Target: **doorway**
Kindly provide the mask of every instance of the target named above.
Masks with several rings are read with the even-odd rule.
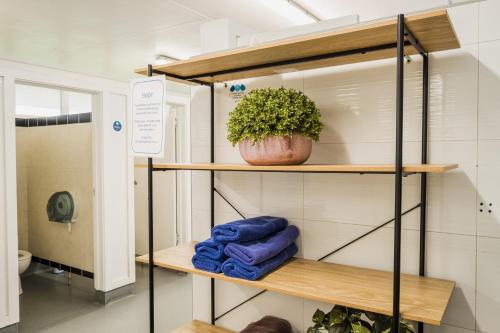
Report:
[[[93,214],[94,198],[92,120],[96,96],[92,93],[20,81],[15,83],[16,151],[18,234],[18,246],[20,305],[20,332],[35,332],[37,327],[53,325],[68,315],[72,307],[95,302],[94,277],[94,227]],[[72,299],[64,298],[69,293],[73,295]]]
[[[154,174],[153,188],[155,201],[154,208],[154,236],[154,249],[158,250],[174,246],[191,240],[191,175],[189,171],[169,171]],[[165,147],[165,157],[161,159],[155,159],[153,163],[190,163],[190,95],[186,94],[167,92],[167,113]],[[148,253],[148,222],[147,169],[136,167],[134,185],[136,228],[136,255],[142,255]],[[135,158],[136,165],[147,163],[146,158]]]

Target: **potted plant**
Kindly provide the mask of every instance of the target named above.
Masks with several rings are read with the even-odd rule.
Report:
[[[330,333],[391,333],[392,317],[386,315],[373,313],[366,311],[335,305],[330,312],[326,313],[318,309],[314,314],[312,320],[315,325],[308,328],[307,333],[321,333],[325,332]],[[415,333],[413,326],[404,321],[400,321],[400,333]]]
[[[282,88],[276,89],[270,88],[253,90],[242,99],[233,111],[229,113],[228,130],[228,140],[234,145],[239,144],[239,150],[243,159],[250,164],[257,165],[283,165],[302,164],[310,157],[312,146],[312,140],[318,141],[323,125],[320,120],[320,112],[313,101],[301,92],[294,89]]]

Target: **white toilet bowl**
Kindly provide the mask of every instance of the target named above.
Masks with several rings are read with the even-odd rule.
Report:
[[[22,288],[21,283],[20,275],[25,272],[28,268],[31,262],[32,258],[32,254],[28,251],[18,250],[18,258],[19,278],[19,294],[22,294],[23,292]]]

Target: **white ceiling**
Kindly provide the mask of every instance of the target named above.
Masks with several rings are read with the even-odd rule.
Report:
[[[180,58],[186,58],[199,53],[199,24],[212,19],[230,17],[260,32],[282,28],[292,24],[278,15],[263,9],[262,3],[258,0],[247,1],[241,0],[89,0],[82,1],[71,0],[0,0],[0,57],[10,59],[125,80],[131,77],[133,69],[154,61],[155,54],[163,53]]]
[[[156,54],[166,54],[179,58],[186,58],[200,53],[199,27],[201,23],[217,18],[230,18],[258,32],[262,32],[285,28],[295,24],[270,10],[261,2],[274,0],[64,0],[0,0],[0,58],[32,63],[122,80],[127,80],[133,76],[133,69],[153,62]],[[300,4],[319,17],[324,19],[353,14],[359,14],[362,21],[443,4],[448,1],[442,0],[380,0],[375,2],[371,0],[297,0]]]

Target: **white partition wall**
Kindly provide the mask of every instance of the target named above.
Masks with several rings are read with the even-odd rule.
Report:
[[[95,211],[95,219],[105,221],[94,229],[95,250],[101,256],[95,256],[96,274],[102,274],[95,281],[96,290],[107,291],[112,290],[131,283],[135,281],[134,217],[133,196],[133,158],[128,153],[128,137],[127,114],[127,95],[128,91],[119,93],[107,91],[101,94],[103,111],[95,121],[95,135],[101,139],[94,141],[94,157],[100,162],[96,165],[95,178],[99,179],[100,186],[95,189],[96,196],[102,199],[95,203],[98,207]],[[118,132],[113,130],[112,126],[115,121],[119,121],[124,125],[122,130]]]
[[[134,247],[133,184],[133,161],[128,152],[127,129],[127,112],[129,87],[128,83],[115,81],[42,67],[0,60],[0,328],[19,322],[17,241],[15,124],[15,82],[20,81],[36,83],[91,92],[97,96],[93,113],[94,189],[94,227],[95,289],[105,292],[135,282]],[[121,131],[113,131],[113,123],[116,119],[124,125]]]

